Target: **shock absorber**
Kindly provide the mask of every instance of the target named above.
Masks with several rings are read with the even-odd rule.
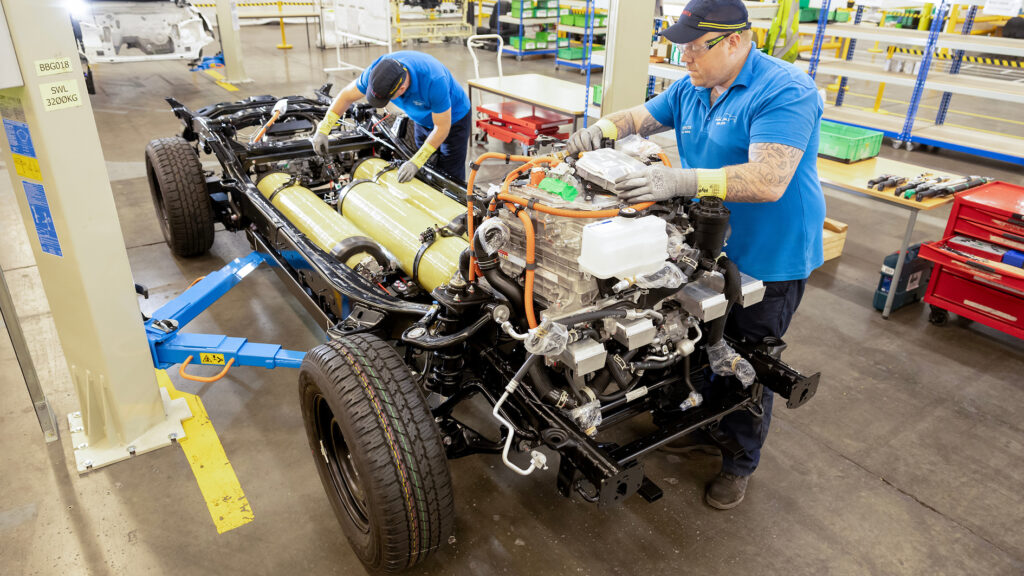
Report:
[[[459,389],[464,363],[463,357],[466,350],[466,343],[462,342],[439,350],[434,350],[431,354],[430,364],[431,368],[428,377],[427,387],[432,391],[444,396],[451,396]],[[453,306],[443,306],[437,320],[436,328],[438,334],[445,334],[457,331],[461,326],[461,316],[457,308]],[[442,288],[446,292],[445,296],[457,300],[466,296],[466,284],[460,278],[459,282],[452,281],[447,286]]]

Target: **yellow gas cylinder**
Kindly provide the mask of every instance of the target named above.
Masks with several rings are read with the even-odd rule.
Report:
[[[270,173],[260,180],[257,186],[259,190],[282,214],[286,219],[294,225],[315,244],[326,252],[353,268],[373,253],[381,254],[378,246],[354,224],[343,217],[307,188],[291,183],[292,176],[286,173]],[[381,258],[375,257],[382,264]]]
[[[415,178],[407,183],[399,183],[397,179],[397,170],[390,170],[380,173],[390,165],[381,158],[370,157],[359,162],[352,174],[353,179],[365,179],[372,180],[382,185],[393,195],[432,217],[435,225],[444,226],[460,215],[464,217],[467,213],[466,205],[459,203],[427,184]]]
[[[437,235],[432,243],[426,245],[421,242],[420,235],[429,228],[434,228],[439,223],[433,217],[411,204],[387,192],[381,184],[366,180],[354,180],[339,193],[338,210],[349,220],[367,233],[395,257],[403,271],[411,276],[423,288],[430,291],[449,281],[458,268],[460,254],[468,247],[468,241],[462,237],[445,237]],[[396,184],[401,189],[406,184]]]

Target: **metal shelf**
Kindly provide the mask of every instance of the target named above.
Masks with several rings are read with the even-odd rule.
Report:
[[[873,25],[836,23],[827,25],[825,34],[829,36],[860,39],[889,44],[923,47],[927,44],[928,32],[919,30],[887,28]],[[1024,43],[1016,39],[998,37],[940,33],[936,46],[942,48],[1024,57]],[[801,34],[815,34],[817,29],[816,23],[803,23],[798,26]]]
[[[527,50],[520,50],[507,46],[502,49],[503,56],[506,54],[518,57],[530,55],[540,55],[555,54],[558,50],[555,48],[550,48]]]
[[[584,60],[567,60],[556,57],[555,61],[556,67],[559,66],[575,69],[586,70],[586,64]],[[603,63],[598,63],[592,58],[590,65],[591,70],[603,68]]]
[[[962,128],[946,125],[932,125],[913,129],[911,133],[912,141],[923,144],[969,153],[1024,166],[1024,139],[1002,134]]]
[[[985,77],[954,75],[933,70],[928,76],[925,89],[998,100],[1014,103],[1024,104],[1024,86],[1016,82]],[[888,72],[875,65],[844,61],[830,61],[822,60],[817,73],[878,82],[884,82],[888,85],[913,87],[917,78],[916,74]]]
[[[523,26],[533,25],[552,24],[556,23],[559,19],[556,17],[543,17],[539,18],[531,17],[527,18],[527,17],[520,18],[507,15],[503,15],[498,18],[499,22],[513,24],[518,24],[522,23]]]
[[[582,34],[588,33],[587,28],[583,27],[571,26],[559,24],[557,28],[559,31],[563,31],[571,33]],[[593,29],[594,35],[603,35],[607,33],[607,27],[599,27]]]
[[[674,81],[687,77],[689,74],[686,68],[681,66],[664,63],[650,63],[648,66],[649,76],[668,79]]]
[[[865,128],[882,132],[887,136],[894,139],[898,138],[902,130],[905,118],[903,114],[890,114],[859,109],[848,106],[837,107],[833,105],[826,105],[823,115],[823,119],[844,124]]]

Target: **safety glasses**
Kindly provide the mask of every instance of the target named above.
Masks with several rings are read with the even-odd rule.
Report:
[[[713,47],[722,42],[722,40],[736,33],[732,32],[722,35],[721,35],[704,42],[693,42],[681,45],[684,56],[691,58],[696,58],[711,50]]]

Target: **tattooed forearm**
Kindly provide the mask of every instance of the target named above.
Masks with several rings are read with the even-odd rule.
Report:
[[[781,198],[793,176],[804,152],[795,147],[774,143],[754,143],[749,146],[749,163],[726,167],[727,185],[727,200],[737,202],[773,202]]]
[[[653,117],[643,104],[632,108],[611,114],[605,117],[617,126],[618,136],[620,139],[633,134],[638,134],[645,137],[665,131],[669,129],[656,120]]]

